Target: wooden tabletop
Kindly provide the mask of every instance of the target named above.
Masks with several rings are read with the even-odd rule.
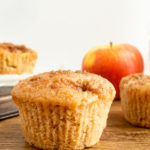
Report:
[[[115,101],[113,104],[109,115],[107,127],[105,129],[101,138],[100,142],[94,146],[88,149],[89,150],[117,150],[149,150],[150,148],[150,129],[138,128],[131,125],[127,122],[124,120],[120,105],[120,101]],[[0,150],[35,150],[37,149],[31,147],[26,143],[23,135],[21,129],[19,122],[19,117],[15,117],[15,118],[8,119],[0,122]]]

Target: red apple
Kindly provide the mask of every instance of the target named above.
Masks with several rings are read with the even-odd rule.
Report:
[[[112,43],[109,44],[111,45],[101,46],[95,47],[90,50],[85,56],[82,63],[82,70],[86,70],[86,71],[100,75],[109,80],[114,86],[117,92],[116,97],[117,98],[121,97],[120,96],[119,91],[119,83],[122,77],[135,73],[139,73],[143,72],[144,66],[143,59],[141,54],[137,48],[129,44],[124,44],[112,45]]]

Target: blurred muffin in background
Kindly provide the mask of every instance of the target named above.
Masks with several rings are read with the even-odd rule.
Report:
[[[138,126],[142,127],[146,127],[150,128],[150,76],[139,73],[135,74],[133,74],[123,78],[122,79],[120,83],[120,89],[121,103],[125,119],[132,124]]]
[[[38,57],[36,52],[30,49],[23,45],[15,45],[11,43],[0,43],[0,74],[18,74],[29,73],[33,73],[33,70],[35,66],[37,58]]]

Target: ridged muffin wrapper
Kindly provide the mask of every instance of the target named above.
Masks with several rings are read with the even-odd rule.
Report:
[[[150,95],[148,91],[144,89],[131,89],[130,87],[126,89],[121,89],[121,103],[125,119],[132,124],[138,126],[142,127],[146,127],[150,128]]]
[[[79,106],[73,109],[67,107],[55,105],[48,104],[48,103],[43,101],[35,102],[25,101],[27,102],[16,102],[18,107],[21,119],[22,128],[27,142],[30,144],[43,149],[53,149],[57,148],[61,150],[62,149],[82,149],[85,147],[91,146],[97,143],[101,136],[102,132],[106,125],[108,114],[112,101],[108,101],[98,100],[100,101],[87,105]]]

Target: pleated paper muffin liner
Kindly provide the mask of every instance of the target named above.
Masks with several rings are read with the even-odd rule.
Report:
[[[149,96],[150,96],[148,91],[141,89],[131,89],[133,90],[127,89],[122,89],[121,92],[121,103],[125,119],[132,124],[141,127],[145,127],[150,128],[150,100]]]
[[[20,114],[23,131],[27,142],[30,144],[43,149],[82,149],[86,147],[92,146],[98,142],[101,136],[102,132],[106,125],[108,114],[112,101],[106,101],[100,100],[100,101],[88,105],[80,106],[74,109],[69,109],[71,108],[61,106],[48,104],[41,101],[31,102],[30,101],[24,102],[17,102],[17,104]]]

